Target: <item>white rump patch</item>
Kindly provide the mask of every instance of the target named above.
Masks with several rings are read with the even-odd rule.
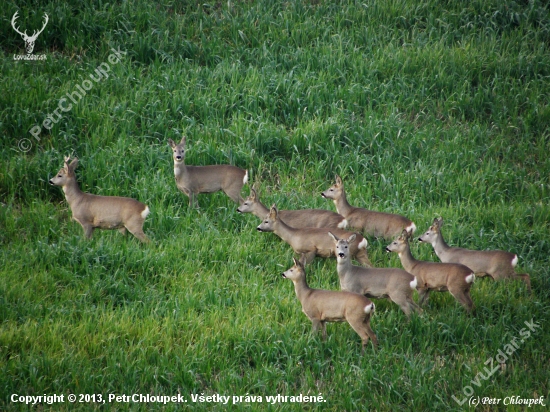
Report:
[[[518,258],[517,255],[514,255],[514,257],[511,262],[512,266],[514,267],[516,266],[518,262]]]
[[[345,219],[344,219],[336,226],[339,228],[344,229],[348,227],[348,221]]]
[[[411,234],[415,232],[416,228],[416,225],[413,223],[412,222],[410,226],[409,224],[409,226],[404,229]]]
[[[245,173],[243,180],[243,185],[246,184],[247,184],[248,180],[248,170],[246,170]]]
[[[372,304],[365,306],[364,311],[367,314],[374,312],[375,308],[375,307],[374,303],[370,303]]]
[[[416,277],[414,277],[413,281],[410,282],[410,286],[412,290],[416,289],[418,282]]]
[[[367,241],[364,237],[363,239],[358,245],[358,249],[366,249],[368,245]]]
[[[150,214],[150,210],[147,205],[144,210],[141,213],[142,218],[144,219]]]
[[[475,279],[475,274],[473,273],[469,275],[465,278],[467,284],[468,283],[473,283]]]

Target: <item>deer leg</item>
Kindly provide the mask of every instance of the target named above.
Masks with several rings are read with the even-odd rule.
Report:
[[[197,208],[198,207],[196,199],[196,195],[192,192],[188,192],[189,202],[189,207],[193,208]]]
[[[448,290],[464,307],[470,314],[473,308],[473,302],[469,294],[469,290],[464,291],[460,290],[456,291],[452,290]]]
[[[149,243],[150,241],[143,231],[143,225],[145,220],[146,219],[138,215],[136,215],[127,222],[125,224],[125,228],[137,238],[141,241],[145,243]],[[122,227],[121,232],[123,228]]]
[[[321,331],[324,335],[324,326],[321,320],[317,319],[312,319],[312,332],[315,334]]]
[[[81,223],[81,225],[84,231],[85,235],[86,238],[89,239],[91,238],[94,230],[94,227],[90,224],[85,224]]]
[[[365,324],[365,328],[367,333],[371,339],[373,344],[374,348],[377,348],[378,346],[378,341],[376,336],[374,332],[370,326],[370,320],[369,320],[364,323]],[[366,342],[365,340],[364,345],[366,345],[367,341]]]
[[[407,296],[403,296],[400,292],[397,296],[392,294],[389,294],[389,299],[400,307],[407,317],[410,317],[411,311],[410,306],[407,300]]]
[[[142,229],[136,230],[132,230],[128,229],[134,236],[144,243],[150,243],[150,241],[148,237],[145,234]]]
[[[410,297],[407,302],[410,309],[410,310],[420,314],[422,313],[422,310],[419,305],[417,305]]]
[[[516,277],[521,279],[526,284],[528,292],[531,293],[531,285],[530,278],[529,274],[525,274],[517,274],[515,275]]]
[[[126,228],[124,227],[122,227],[117,230],[123,235],[127,234],[126,233]]]
[[[309,265],[314,259],[316,255],[316,253],[315,251],[311,251],[311,252],[304,253],[306,261],[306,265]]]
[[[359,320],[355,321],[351,320],[353,321],[349,321],[349,323],[353,330],[358,334],[362,341],[362,354],[364,354],[366,346],[367,346],[369,339],[369,334],[367,331],[366,326],[363,322]],[[374,344],[374,339],[373,342]]]
[[[419,297],[419,305],[422,306],[426,304],[428,300],[429,296],[429,289],[420,289],[419,291],[418,289]]]
[[[226,190],[225,189],[223,190],[225,194],[229,197],[236,203],[240,205],[243,203],[244,199],[241,197],[240,192],[241,187],[235,188],[230,188]]]

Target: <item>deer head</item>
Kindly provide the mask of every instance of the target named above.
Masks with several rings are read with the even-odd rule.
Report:
[[[34,31],[32,36],[28,36],[26,32],[21,32],[16,26],[16,21],[18,17],[18,12],[15,12],[12,18],[11,22],[12,26],[17,33],[20,34],[25,42],[25,47],[27,54],[32,54],[35,44],[35,42],[38,36],[44,29],[49,21],[49,17],[45,12],[44,17],[44,22],[42,28],[38,31]]]

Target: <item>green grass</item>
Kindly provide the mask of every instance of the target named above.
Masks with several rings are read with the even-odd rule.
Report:
[[[550,283],[550,156],[550,13],[543,1],[344,1],[140,2],[86,2],[77,7],[63,1],[6,3],[1,13],[0,42],[0,410],[29,410],[10,395],[99,394],[185,395],[189,410],[226,410],[228,406],[191,402],[191,394],[261,396],[264,402],[235,404],[232,409],[288,410],[464,410],[452,398],[463,399],[464,388],[472,385],[475,397],[549,397]],[[314,335],[289,282],[279,274],[291,265],[292,250],[273,235],[256,232],[257,218],[238,214],[235,206],[224,194],[199,195],[200,210],[188,210],[188,199],[176,189],[167,138],[178,139],[184,132],[189,140],[188,164],[230,163],[250,170],[263,202],[285,208],[335,208],[319,195],[341,174],[351,204],[406,215],[415,221],[421,234],[438,215],[445,219],[444,234],[449,244],[476,249],[505,249],[520,255],[519,271],[531,274],[533,293],[530,297],[521,282],[499,283],[479,278],[471,291],[477,312],[470,318],[449,294],[434,294],[423,315],[408,322],[396,305],[380,299],[371,324],[381,343],[378,352],[369,346],[362,358],[360,340],[347,324],[329,324],[327,342]],[[95,194],[129,196],[147,203],[152,211],[144,226],[153,243],[147,246],[117,232],[97,231],[89,242],[71,215],[60,188],[47,185],[68,153],[81,159],[76,175],[82,189]],[[49,130],[43,127],[38,140],[29,133],[103,63],[108,63],[112,48],[126,52],[118,64],[109,64],[109,77],[100,81]],[[471,380],[533,319],[541,325],[493,376],[476,386]],[[17,9],[21,29],[39,28],[44,11],[51,16],[47,27],[37,39],[34,54],[47,54],[47,61],[13,61],[13,54],[24,54],[24,43],[8,23]],[[317,260],[307,270],[311,287],[338,289],[335,260]],[[106,406],[66,403],[39,406],[45,410],[144,410],[164,408],[156,404],[117,403]],[[401,267],[397,256],[385,253],[386,242],[369,239],[369,256],[376,267]],[[267,404],[266,395],[323,395],[323,404]],[[437,260],[430,246],[413,244],[413,255],[426,260]],[[182,409],[170,403],[164,410]]]

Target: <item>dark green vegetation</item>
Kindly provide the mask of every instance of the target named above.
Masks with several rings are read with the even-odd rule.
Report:
[[[425,0],[316,2],[236,1],[209,3],[141,0],[133,2],[9,2],[2,7],[0,31],[0,410],[27,410],[10,401],[11,394],[123,394],[184,395],[196,410],[223,410],[224,406],[192,403],[189,394],[261,395],[263,405],[240,404],[275,411],[264,402],[267,395],[323,394],[323,410],[463,410],[452,398],[463,399],[463,388],[471,385],[474,397],[549,397],[550,285],[549,189],[550,163],[550,18],[544,1],[475,0],[470,2]],[[449,294],[434,294],[423,316],[408,321],[396,305],[380,300],[371,324],[381,344],[361,357],[360,340],[347,324],[329,325],[327,342],[309,334],[311,324],[301,312],[291,282],[279,276],[292,262],[292,250],[272,234],[256,233],[257,218],[236,213],[236,206],[222,194],[199,196],[200,211],[187,209],[187,198],[176,190],[167,138],[178,139],[183,132],[189,137],[189,164],[229,163],[249,169],[263,201],[283,208],[334,207],[319,195],[340,173],[352,204],[406,215],[415,221],[421,234],[436,216],[445,217],[444,235],[449,244],[478,249],[506,249],[520,255],[519,270],[530,273],[534,294],[528,297],[522,282],[500,283],[478,279],[471,292],[478,311],[470,318]],[[82,190],[97,194],[131,196],[148,204],[152,211],[143,228],[155,244],[143,245],[131,236],[122,237],[118,232],[96,231],[91,241],[85,241],[80,225],[73,221],[60,188],[46,184],[69,154],[81,158],[77,174]],[[61,99],[74,92],[103,63],[109,64],[109,78],[98,81],[50,130],[43,127],[38,141],[28,131],[56,110]],[[532,318],[541,325],[490,379],[471,382]],[[47,61],[13,61],[13,54],[24,54],[24,44],[9,23],[17,9],[22,30],[39,28],[44,11],[50,15],[50,23],[37,39],[34,54],[47,54]],[[311,287],[338,289],[335,260],[316,260],[307,270]],[[400,266],[397,256],[384,254],[385,242],[369,239],[370,260],[377,266]],[[424,260],[437,260],[429,245],[413,244],[413,254]],[[92,409],[92,404],[42,406],[57,410]],[[118,410],[150,409],[156,405],[119,403]],[[117,64],[108,63],[112,48],[126,52]],[[286,409],[301,410],[301,405],[286,404]]]

